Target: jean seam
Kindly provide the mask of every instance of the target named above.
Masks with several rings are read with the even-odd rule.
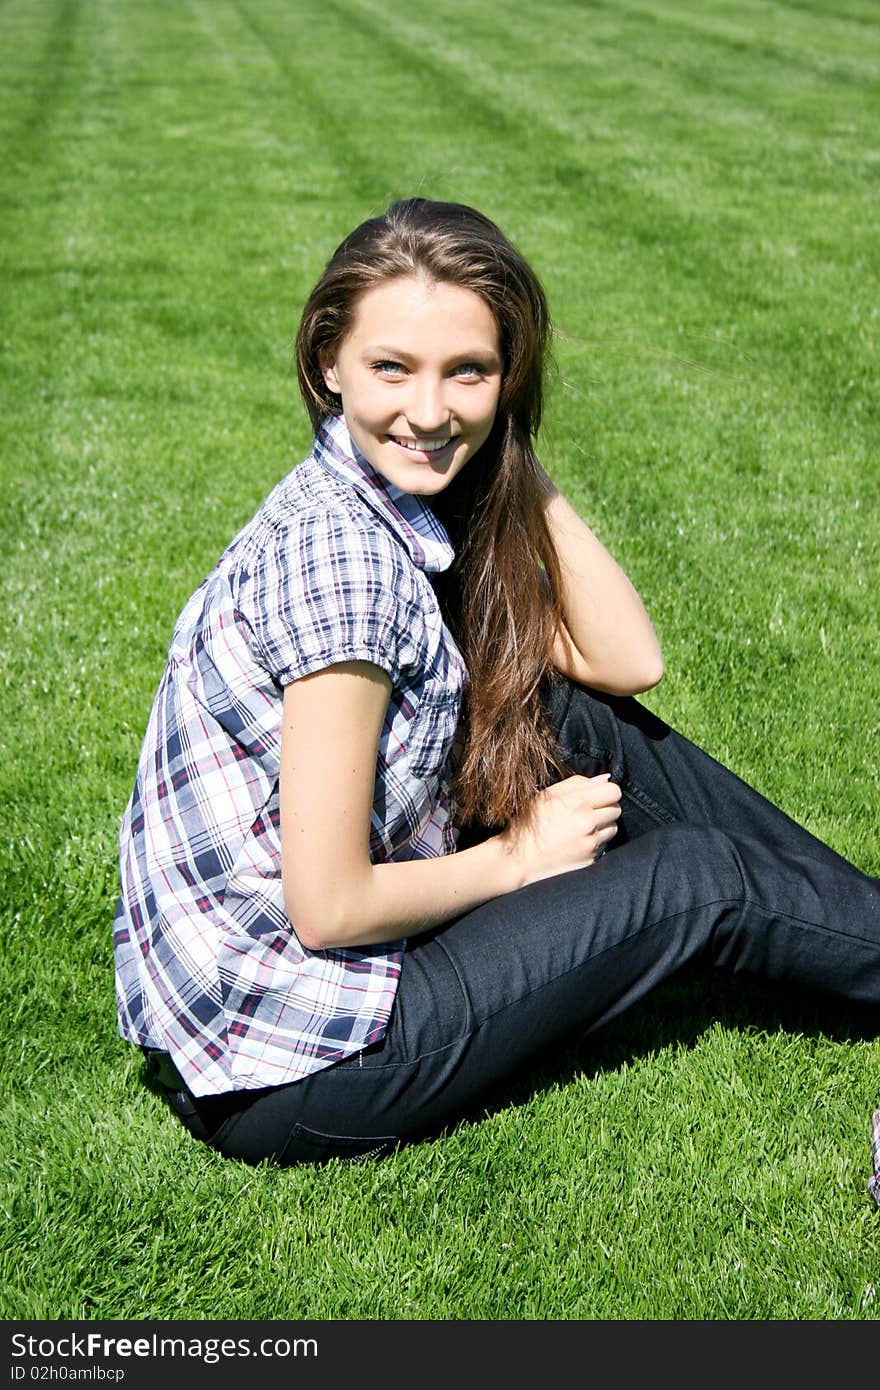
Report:
[[[455,975],[466,1009],[465,1030],[460,1036],[469,1036],[473,1029],[473,1009],[470,997],[463,978],[455,960],[446,947],[441,933],[435,939],[435,944],[439,947]]]
[[[852,933],[842,933],[832,927],[774,909],[767,908],[758,900],[745,895],[741,897],[723,897],[708,900],[697,905],[659,918],[628,936],[617,941],[597,952],[591,959],[596,959],[623,944],[638,940],[644,933],[676,918],[722,904],[756,908],[766,915],[782,918],[788,921],[836,936],[841,935],[847,940],[853,940]],[[582,967],[586,962],[574,966],[540,985],[531,994],[536,995]],[[474,1032],[494,1018],[521,1002],[515,998],[486,1016],[473,1031]],[[874,945],[867,938],[857,938],[867,945]]]
[[[620,783],[622,792],[638,805],[641,809],[663,825],[670,825],[679,823],[675,817],[671,815],[657,803],[645,792],[635,784],[628,780]]]
[[[437,1056],[454,1047],[471,1036],[480,1025],[474,1022],[473,1008],[460,971],[455,961],[438,936],[434,942],[442,949],[444,957],[455,976],[467,1012],[464,1030],[453,1039],[439,1047],[428,1051],[421,1051],[413,1058],[407,1061],[382,1063],[361,1069],[367,1073],[376,1073],[389,1070],[415,1066],[424,1060]],[[402,1019],[402,1030],[404,1043],[406,1039],[405,1023]],[[328,1076],[333,1069],[327,1069]]]
[[[699,905],[668,914],[642,926],[639,930],[604,947],[590,956],[590,961],[597,960],[608,952],[630,942],[636,941],[647,932],[677,918],[722,904],[733,904],[744,905],[745,900],[739,897],[722,897],[705,901]],[[585,961],[567,969],[539,986],[531,994],[537,994],[550,987],[590,963]],[[517,1004],[520,1000],[512,1000],[487,1016],[483,1023],[487,1022]]]
[[[624,775],[618,779],[614,777],[613,768],[615,761],[615,755],[606,749],[580,743],[570,745],[569,755],[589,757],[597,761],[607,762],[612,770],[612,778],[617,781],[623,792],[639,805],[641,809],[663,824],[677,824],[677,818],[669,813],[646,792],[628,777]]]

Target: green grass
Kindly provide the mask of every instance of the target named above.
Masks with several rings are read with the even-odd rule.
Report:
[[[110,944],[116,833],[174,617],[229,538],[309,443],[296,395],[291,348],[300,303],[339,237],[392,198],[417,192],[476,203],[516,240],[544,278],[561,336],[542,452],[549,468],[632,574],[658,624],[669,674],[649,702],[863,868],[880,875],[878,282],[880,14],[868,0],[827,3],[517,0],[485,5],[369,0],[7,0],[0,6],[3,458],[0,764],[5,1142],[0,1310],[5,1318],[874,1319],[880,1308],[880,1220],[866,1193],[869,1112],[880,1100],[880,1048],[869,1021],[723,982],[677,981],[595,1039],[575,1041],[440,1139],[370,1167],[251,1171],[194,1145],[143,1085],[138,1055],[116,1038]]]

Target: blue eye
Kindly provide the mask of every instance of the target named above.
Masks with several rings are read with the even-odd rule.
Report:
[[[404,372],[405,369],[401,363],[391,360],[383,360],[373,363],[373,369],[383,375],[398,375]]]
[[[466,381],[474,381],[479,377],[489,377],[492,373],[492,368],[488,366],[484,361],[464,361],[455,371],[456,377],[461,377]]]

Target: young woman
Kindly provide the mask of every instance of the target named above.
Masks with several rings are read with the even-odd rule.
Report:
[[[121,895],[114,931],[121,1035],[145,1050],[154,1079],[190,1131],[228,1156],[285,1163],[377,1154],[436,1132],[541,1048],[602,1025],[691,960],[880,1005],[880,882],[859,871],[632,699],[662,678],[661,650],[641,600],[625,574],[544,473],[534,453],[549,327],[544,294],[532,271],[493,223],[466,206],[411,199],[360,225],[336,251],[305,306],[297,341],[299,384],[316,433],[312,454],[278,485],[186,606],[176,626],[121,834]]]

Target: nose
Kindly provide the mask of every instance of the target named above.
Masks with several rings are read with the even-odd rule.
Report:
[[[440,432],[449,423],[449,410],[445,400],[444,383],[442,378],[433,374],[423,373],[416,373],[411,379],[406,405],[406,416],[413,433],[426,436]]]

